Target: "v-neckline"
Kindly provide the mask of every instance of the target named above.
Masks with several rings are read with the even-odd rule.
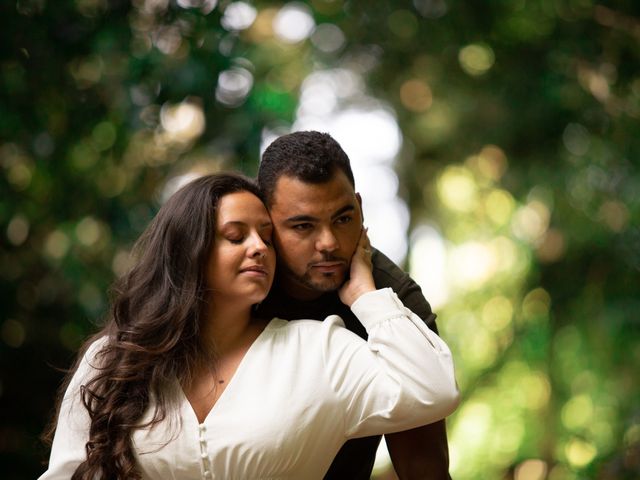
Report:
[[[199,421],[198,416],[192,404],[179,381],[177,380],[178,387],[182,400],[198,425],[204,425],[219,407],[224,398],[229,395],[227,392],[232,389],[234,384],[237,383],[236,378],[241,375],[243,369],[255,346],[260,342],[262,337],[272,325],[277,318],[272,318],[253,341],[244,354],[233,374],[229,379],[225,388],[218,398],[206,414],[202,422]]]

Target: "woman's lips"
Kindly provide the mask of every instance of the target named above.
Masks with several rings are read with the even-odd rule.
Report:
[[[261,266],[251,266],[240,269],[241,273],[245,273],[250,275],[261,276],[267,276],[268,272],[266,268]]]

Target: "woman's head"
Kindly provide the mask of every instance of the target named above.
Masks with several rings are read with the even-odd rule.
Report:
[[[235,245],[234,255],[238,253],[238,245],[254,249],[258,239],[269,244],[258,252],[244,252],[260,258],[260,264],[268,275],[265,296],[273,276],[273,251],[270,246],[271,234],[271,223],[257,187],[251,180],[237,174],[223,173],[200,177],[181,188],[165,203],[135,246],[138,259],[133,269],[123,281],[117,294],[124,294],[133,287],[140,295],[127,295],[130,301],[139,306],[133,310],[155,310],[155,317],[165,319],[188,336],[197,334],[198,325],[193,325],[194,320],[200,319],[204,305],[210,301],[215,302],[216,291],[221,291],[220,284],[214,276],[223,276],[226,256],[219,256],[220,245]],[[167,341],[179,342],[181,336],[164,328]],[[226,236],[220,234],[219,220],[224,220]],[[254,260],[243,263],[243,269],[258,262]],[[149,296],[161,304],[154,305],[149,303]],[[161,314],[164,311],[173,313],[168,318]],[[127,315],[129,321],[136,322],[136,318]],[[148,303],[145,309],[139,302]],[[260,302],[263,298],[256,298],[255,303]]]

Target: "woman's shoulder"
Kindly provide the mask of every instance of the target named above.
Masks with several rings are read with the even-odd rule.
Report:
[[[87,371],[99,369],[102,363],[102,356],[109,341],[109,335],[101,335],[88,340],[84,347],[80,351],[81,356],[79,360],[78,370]]]
[[[286,341],[308,346],[325,343],[336,336],[349,335],[352,333],[345,328],[344,322],[340,316],[336,315],[330,315],[322,320],[306,319],[287,320],[276,317],[272,319],[266,329],[273,341]]]
[[[87,349],[87,353],[91,352],[95,353],[101,349],[107,344],[109,340],[109,335],[103,334],[93,338],[89,340],[89,344]]]
[[[285,332],[294,332],[310,330],[311,331],[319,331],[323,329],[334,328],[344,328],[345,325],[343,319],[338,315],[330,315],[325,318],[320,320],[303,318],[299,319],[288,320],[275,317],[271,320],[267,328],[274,331]]]
[[[75,398],[80,387],[89,383],[99,372],[102,368],[103,363],[102,354],[109,338],[105,335],[96,337],[88,340],[80,350],[73,375],[68,387],[65,398]],[[74,392],[73,396],[68,392]]]
[[[90,358],[94,357],[101,351],[106,347],[109,341],[109,335],[101,335],[89,340],[88,345],[85,350],[85,357]]]

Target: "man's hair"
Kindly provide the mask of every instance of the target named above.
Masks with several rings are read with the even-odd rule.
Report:
[[[338,170],[344,172],[351,184],[355,189],[355,183],[348,156],[335,139],[328,134],[315,131],[299,131],[279,137],[269,145],[263,154],[258,173],[258,183],[268,207],[272,204],[273,196],[278,179],[283,175],[293,177],[303,182],[319,184],[329,181]]]

